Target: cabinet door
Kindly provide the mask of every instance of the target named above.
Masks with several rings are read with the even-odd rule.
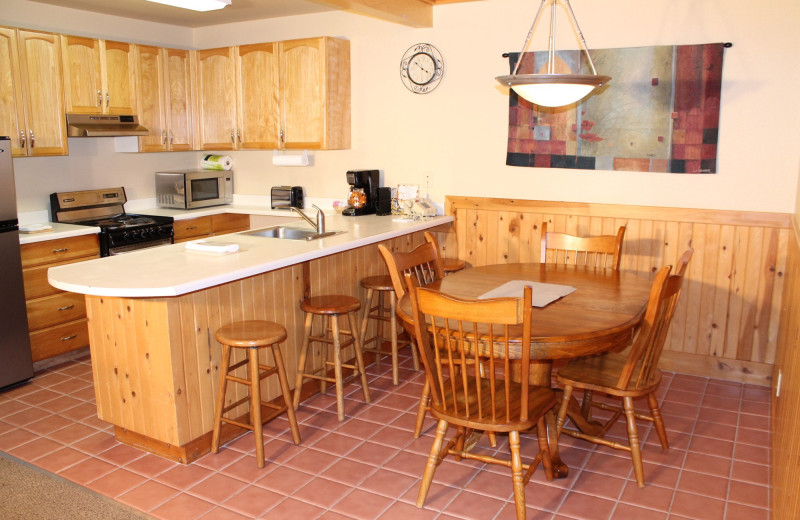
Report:
[[[156,47],[139,45],[136,49],[136,74],[138,78],[137,88],[140,124],[148,129],[148,135],[139,137],[139,150],[145,152],[167,151],[168,140],[164,94],[164,82],[162,56],[162,49]]]
[[[283,148],[311,148],[318,149],[323,147],[324,133],[324,78],[324,59],[323,40],[317,38],[281,42],[281,65],[280,88],[283,113]]]
[[[67,113],[101,113],[105,104],[101,72],[101,62],[100,41],[96,39],[64,35],[62,39],[65,101]]]
[[[106,40],[101,42],[101,69],[104,86],[103,113],[116,114],[136,114],[135,91],[135,85],[136,77],[134,73],[133,44]]]
[[[196,51],[196,74],[198,102],[198,150],[231,150],[236,148],[236,108],[234,47]]]
[[[190,51],[174,49],[164,49],[166,75],[165,90],[168,145],[171,150],[182,151],[193,149],[193,130],[191,80],[191,56]]]
[[[29,156],[68,155],[64,104],[62,95],[62,81],[60,35],[19,30],[18,34],[20,55],[21,83],[24,94],[25,117],[28,134],[27,144]]]
[[[23,103],[23,99],[20,84],[16,30],[12,28],[0,27],[0,135],[10,136],[12,156],[26,156]]]
[[[238,47],[237,62],[237,76],[239,80],[237,92],[237,103],[239,119],[238,130],[238,148],[243,149],[274,149],[280,147],[279,134],[280,129],[278,96],[279,90],[279,60],[277,43],[264,43]]]

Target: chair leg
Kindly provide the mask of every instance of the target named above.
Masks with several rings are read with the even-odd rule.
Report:
[[[355,335],[353,335],[354,343],[354,347],[357,369],[359,371],[363,394],[366,404],[371,402],[368,385],[367,377],[364,363],[362,345],[360,339]],[[348,313],[349,326],[351,331],[355,331],[356,321],[356,317],[354,313]]]
[[[289,421],[293,439],[293,442],[298,446],[301,442],[299,428],[291,397],[286,370],[279,344],[274,344],[272,347],[273,356],[277,370],[281,390],[285,404],[287,408],[287,416]]]
[[[522,520],[526,519],[525,489],[523,477],[523,469],[520,451],[520,436],[518,431],[511,431],[509,434],[509,447],[511,454],[511,468],[514,497],[517,519]]]
[[[372,288],[368,288],[366,295],[364,308],[364,312],[359,330],[359,336],[363,347],[366,345],[366,337],[368,326],[374,291]],[[380,359],[380,354],[376,354],[376,364]]]
[[[212,437],[212,444],[211,451],[216,454],[219,450],[219,443],[222,417],[227,387],[227,376],[230,363],[230,354],[231,346],[223,344],[222,349],[219,384],[215,409],[215,416]]]
[[[399,364],[398,351],[399,347],[398,342],[398,333],[396,315],[396,297],[394,291],[391,291],[389,295],[390,303],[390,312],[389,319],[390,329],[392,360],[392,369],[393,385],[399,385]],[[383,291],[381,294],[381,305],[383,305]]]
[[[305,366],[307,358],[313,315],[310,313],[306,313],[304,328],[304,334],[300,350],[298,362],[295,389],[293,399],[293,408],[296,410],[299,406],[300,396],[303,384],[303,375],[305,371]]]
[[[250,392],[251,396],[250,411],[251,420],[256,446],[256,454],[257,464],[259,468],[265,467],[264,446],[264,441],[262,431],[261,399],[258,354],[259,347],[248,347],[250,382]]]
[[[336,394],[338,420],[341,422],[345,419],[343,394],[342,365],[342,358],[339,331],[338,317],[333,314],[330,319],[333,337],[334,354],[334,374]]]
[[[669,448],[669,444],[665,427],[658,403],[654,393],[650,393],[647,397],[649,406],[656,430],[660,440],[663,449],[668,450]]]
[[[583,399],[581,405],[581,413],[587,421],[591,420],[592,412],[592,405],[593,391],[586,389],[584,393]]]
[[[629,442],[634,469],[638,487],[645,487],[643,464],[642,459],[641,448],[638,437],[638,433],[635,421],[635,413],[634,409],[633,398],[629,397],[623,397],[623,404],[624,410],[626,417],[627,427]]]
[[[441,452],[445,437],[448,427],[448,423],[444,420],[439,420],[437,427],[436,435],[433,444],[431,448],[422,479],[416,505],[418,508],[422,508],[430,489],[435,471],[437,467],[442,461]]]
[[[565,422],[570,400],[574,389],[572,386],[564,386],[562,398],[558,412],[556,421],[557,433],[559,435],[561,435]]]
[[[428,407],[430,402],[430,387],[426,376],[419,403],[414,433],[414,438],[416,439],[420,437]]]

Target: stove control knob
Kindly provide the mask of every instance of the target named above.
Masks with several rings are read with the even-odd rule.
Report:
[[[129,232],[125,231],[122,236],[123,241],[126,241],[130,239],[131,238],[130,235],[131,235]]]

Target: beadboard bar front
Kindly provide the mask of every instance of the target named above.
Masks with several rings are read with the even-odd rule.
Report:
[[[462,259],[474,266],[498,263],[539,261],[542,222],[547,222],[549,230],[579,235],[615,234],[620,225],[626,225],[621,269],[652,273],[665,264],[674,264],[682,252],[692,246],[694,250],[680,304],[674,318],[661,364],[661,368],[697,375],[769,386],[776,354],[788,248],[792,236],[790,215],[786,214],[506,199],[447,196],[445,213],[455,217],[453,232],[438,235],[445,256]]]
[[[352,295],[363,301],[366,291],[359,285],[362,278],[387,272],[376,244],[362,247],[191,293],[169,298],[133,298],[86,296],[93,372],[99,418],[115,425],[118,439],[171,459],[187,463],[209,452],[215,401],[218,384],[221,348],[213,335],[220,326],[238,320],[263,319],[283,324],[289,334],[282,347],[290,383],[294,383],[299,347],[302,339],[304,317],[298,305],[309,294],[334,293]],[[409,250],[424,241],[423,233],[414,233],[383,242],[391,250]],[[266,401],[280,396],[278,381],[271,378],[262,382],[262,395]],[[226,405],[235,402],[246,395],[243,385],[229,385]],[[315,367],[322,367],[321,351],[316,350],[307,362]],[[229,413],[234,417],[246,413],[248,406],[244,404]],[[234,349],[234,362],[244,358],[245,352]]]

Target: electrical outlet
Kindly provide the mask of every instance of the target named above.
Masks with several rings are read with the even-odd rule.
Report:
[[[775,391],[776,393],[776,398],[780,397],[780,393],[782,380],[782,372],[779,368],[778,372]]]

